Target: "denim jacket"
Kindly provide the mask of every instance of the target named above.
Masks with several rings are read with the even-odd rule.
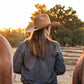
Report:
[[[51,46],[51,54],[48,48],[45,53],[45,57],[44,60],[37,58],[30,53],[32,52],[28,51],[29,49],[30,51],[30,47],[28,45],[28,50],[27,50],[25,42],[26,41],[22,42],[21,42],[15,53],[13,60],[13,68],[15,73],[21,74],[21,80],[23,83],[34,84],[57,84],[57,75],[61,75],[64,74],[64,73],[66,70],[63,57],[62,52],[60,46],[58,42],[54,42],[54,43],[56,46],[56,50],[54,49],[52,45]]]

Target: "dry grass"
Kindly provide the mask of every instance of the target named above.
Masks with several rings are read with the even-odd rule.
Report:
[[[15,81],[14,84],[23,84],[19,81]]]

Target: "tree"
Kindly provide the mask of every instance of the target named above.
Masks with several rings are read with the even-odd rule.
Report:
[[[69,45],[73,45],[80,44],[78,45],[84,44],[82,41],[80,41],[79,40],[81,37],[81,40],[84,39],[82,37],[84,36],[83,32],[84,34],[83,26],[84,28],[84,23],[78,18],[75,9],[74,11],[72,7],[68,7],[68,9],[65,9],[65,6],[57,5],[56,5],[52,8],[48,10],[47,11],[47,7],[44,3],[43,5],[41,4],[36,4],[35,6],[37,9],[37,11],[36,11],[32,14],[31,21],[33,21],[33,17],[36,15],[41,14],[45,14],[46,12],[49,16],[51,21],[54,22],[52,21],[57,21],[61,22],[61,26],[53,26],[51,29],[51,38],[58,41],[63,45],[65,45],[67,42]],[[80,33],[81,31],[81,34],[78,36],[80,37],[78,40],[77,36],[78,37],[77,33],[78,35],[78,31]]]
[[[31,21],[33,21],[33,17],[39,14],[45,14],[47,11],[47,7],[44,3],[43,5],[41,4],[36,4],[35,6],[37,9],[38,10],[33,13],[32,14]]]
[[[26,34],[24,33],[24,29],[19,28],[17,29],[10,29],[12,28],[5,29],[4,27],[4,31],[0,30],[0,34],[2,35],[8,40],[12,47],[16,47],[19,46],[20,42],[26,39]]]

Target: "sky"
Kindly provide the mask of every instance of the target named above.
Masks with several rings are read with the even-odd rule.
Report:
[[[63,6],[67,7],[65,8],[72,7],[74,11],[75,10],[76,10],[79,20],[80,18],[83,22],[84,20],[84,14],[83,10],[84,6],[84,0],[0,0],[0,29],[6,27],[4,28],[8,28],[10,27],[14,29],[15,28],[20,28],[18,27],[23,28],[25,28],[28,24],[28,22],[32,20],[30,20],[31,14],[32,13],[35,11],[36,11],[36,9],[34,5],[38,3],[40,4],[44,4],[45,3],[47,7],[47,9],[49,9],[53,7],[57,4],[57,5],[60,4]]]

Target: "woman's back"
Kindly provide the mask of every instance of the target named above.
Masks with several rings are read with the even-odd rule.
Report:
[[[57,84],[57,79],[56,75],[59,75],[64,73],[65,71],[65,67],[64,62],[61,51],[59,43],[55,42],[53,42],[54,45],[52,45],[52,44],[51,40],[49,44],[51,48],[47,47],[46,52],[45,50],[44,60],[43,60],[39,58],[37,58],[31,54],[30,49],[30,45],[28,44],[28,40],[26,41],[28,45],[28,49],[27,50],[25,42],[22,42],[16,52],[14,59],[16,60],[13,60],[17,62],[14,62],[14,71],[17,73],[21,73],[22,77],[22,82],[33,82],[33,84],[48,84],[52,83],[53,84]],[[15,64],[21,65],[19,67]],[[20,50],[22,52],[20,55]],[[18,57],[17,59],[17,55],[19,55]],[[19,53],[16,53],[18,52],[19,50]],[[55,48],[56,45],[56,50]],[[20,63],[22,64],[17,64]],[[24,52],[24,56],[23,54]],[[22,61],[24,62],[21,62]]]
[[[48,15],[46,14],[41,14],[34,17],[34,23],[30,24],[27,29],[29,29],[26,31],[33,31],[33,32],[30,37],[31,38],[21,43],[18,48],[15,54],[13,64],[14,62],[14,72],[16,73],[20,73],[21,75],[21,79],[23,83],[23,84],[27,83],[25,84],[57,84],[57,75],[60,75],[64,73],[65,71],[65,66],[64,61],[61,50],[59,43],[55,42],[56,41],[49,40],[50,31],[51,25],[59,25],[59,23],[57,22],[51,23],[51,22]]]

